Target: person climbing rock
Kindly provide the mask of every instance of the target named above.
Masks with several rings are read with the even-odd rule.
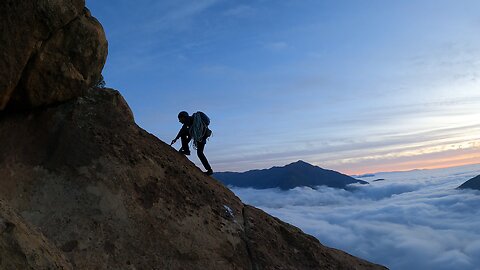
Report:
[[[211,136],[212,132],[208,127],[210,120],[208,116],[204,113],[199,111],[195,113],[190,116],[187,111],[183,111],[178,114],[178,118],[179,122],[183,124],[175,139],[173,139],[170,145],[175,144],[180,137],[182,145],[178,152],[186,155],[190,155],[189,143],[193,138],[193,147],[197,150],[197,154],[201,162],[206,170],[205,175],[212,175],[213,171],[205,155],[204,154],[204,150],[207,138]]]

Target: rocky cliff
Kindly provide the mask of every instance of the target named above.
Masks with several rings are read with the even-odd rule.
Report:
[[[0,3],[0,53],[0,109],[0,174],[0,268],[6,269],[131,269],[386,269],[337,250],[323,246],[314,238],[303,233],[298,229],[243,203],[231,192],[220,183],[206,176],[187,159],[169,146],[136,125],[128,105],[118,91],[91,87],[100,77],[107,51],[107,43],[101,26],[84,7],[84,1],[40,0],[7,0]]]

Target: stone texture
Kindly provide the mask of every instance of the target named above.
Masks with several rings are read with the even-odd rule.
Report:
[[[12,211],[4,202],[0,200],[0,269],[33,269],[37,270],[58,269],[72,269],[64,257],[62,252],[53,245],[42,235],[23,221],[24,220]]]
[[[89,89],[87,95],[56,106],[28,112],[12,112],[0,114],[0,186],[0,196],[21,213],[26,220],[39,228],[41,232],[66,254],[75,269],[287,269],[273,267],[282,265],[299,269],[319,269],[324,266],[343,267],[337,269],[385,269],[341,252],[324,247],[314,238],[251,207],[245,207],[236,196],[220,183],[206,176],[185,157],[135,124],[130,109],[117,91]],[[244,215],[249,219],[245,224]]]
[[[48,105],[67,100],[79,96],[100,78],[101,71],[106,60],[107,50],[107,42],[102,27],[89,13],[84,7],[85,3],[81,0],[41,0],[31,1],[2,0],[0,4],[0,71],[0,111],[8,106],[12,109],[29,108],[44,105]]]

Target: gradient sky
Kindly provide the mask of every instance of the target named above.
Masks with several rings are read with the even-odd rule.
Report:
[[[480,162],[480,0],[401,0],[396,1],[278,0],[235,1],[231,0],[115,0],[87,1],[87,5],[104,26],[109,42],[109,55],[104,73],[107,86],[120,90],[132,108],[138,124],[167,143],[174,138],[180,127],[176,117],[179,111],[204,111],[211,117],[214,134],[206,146],[206,154],[216,171],[230,170],[238,171],[282,165],[301,159],[319,166],[351,174],[356,173],[443,167]],[[194,154],[190,159],[199,164]]]

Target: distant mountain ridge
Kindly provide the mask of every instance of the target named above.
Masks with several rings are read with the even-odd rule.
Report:
[[[221,172],[213,174],[215,178],[227,185],[238,187],[250,187],[258,189],[277,188],[285,190],[303,186],[311,187],[322,186],[345,189],[347,185],[355,183],[368,184],[368,182],[356,179],[347,175],[331,170],[327,170],[300,160],[282,167],[273,167],[269,169],[253,170],[241,173],[233,172]]]
[[[467,181],[458,187],[460,189],[473,189],[480,190],[480,175],[477,176]]]

